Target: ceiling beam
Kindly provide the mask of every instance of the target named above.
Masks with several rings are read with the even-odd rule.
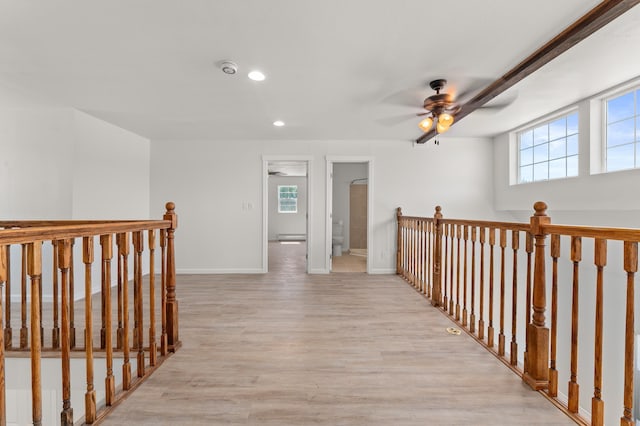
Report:
[[[467,115],[481,107],[569,49],[618,17],[640,3],[640,0],[604,0],[552,39],[498,79],[489,85],[463,105],[460,112],[456,114],[455,119],[456,123]],[[418,138],[416,143],[424,143],[437,135],[433,129]]]

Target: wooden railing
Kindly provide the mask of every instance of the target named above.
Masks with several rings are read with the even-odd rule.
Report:
[[[59,424],[72,425],[82,417],[85,423],[92,424],[104,416],[113,405],[150,375],[169,354],[176,351],[180,345],[178,329],[178,303],[176,296],[174,233],[177,226],[177,217],[174,204],[169,201],[163,220],[149,221],[0,221],[0,325],[3,331],[0,335],[0,426],[7,423],[5,365],[12,362],[11,358],[31,358],[31,420],[35,426],[43,423],[42,377],[42,358],[57,357],[61,358],[61,383],[62,405]],[[85,357],[86,382],[84,416],[74,417],[74,409],[71,405],[71,360]],[[104,358],[105,368],[104,386],[94,383],[94,369],[97,358]],[[122,362],[121,386],[116,386],[114,359]],[[135,380],[131,377],[130,350],[135,350],[136,365]],[[99,406],[95,391],[99,386],[104,395],[104,406]],[[156,246],[160,248],[160,274],[156,274]],[[82,258],[83,269],[75,260],[78,255]],[[83,282],[84,291],[76,287],[79,280]],[[133,264],[133,273],[128,272],[131,259]],[[94,307],[94,301],[99,299],[100,307]],[[133,310],[133,322],[128,316]],[[98,278],[99,287],[93,285]],[[93,254],[100,247],[98,256]],[[114,253],[118,260],[113,263]]]
[[[544,202],[536,202],[530,223],[516,223],[445,219],[439,205],[433,217],[404,216],[397,208],[397,272],[420,292],[521,377],[533,389],[541,392],[578,423],[597,425],[619,423],[624,426],[635,424],[633,412],[634,390],[634,279],[638,264],[639,229],[602,228],[551,224]],[[615,269],[606,272],[608,243],[616,248]],[[583,244],[592,250],[593,266],[582,265]],[[579,395],[580,382],[590,390],[591,398]],[[578,372],[578,366],[591,370]],[[605,332],[610,335],[604,345]],[[549,310],[547,299],[551,301],[549,322]],[[609,402],[605,414],[605,398]],[[545,246],[550,239],[549,253]],[[607,306],[605,298],[612,300]]]

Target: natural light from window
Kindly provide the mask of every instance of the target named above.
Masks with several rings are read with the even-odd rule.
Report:
[[[640,89],[636,89],[624,94],[611,98],[605,100],[606,116],[606,171],[613,171],[636,168],[640,167],[640,151],[637,146],[640,142]]]
[[[278,185],[278,213],[297,213],[298,189],[297,185]]]
[[[518,132],[518,183],[524,183],[569,177],[578,176],[578,111]]]

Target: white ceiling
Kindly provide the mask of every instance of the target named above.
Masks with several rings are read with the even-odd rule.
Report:
[[[425,0],[181,0],[54,1],[0,0],[0,85],[41,95],[46,101],[78,109],[152,139],[365,139],[414,139],[420,135],[414,113],[419,112],[422,99],[432,93],[426,83],[435,78],[448,78],[451,90],[463,92],[495,80],[598,3],[593,0],[479,0],[456,2]],[[635,53],[640,42],[640,8],[636,8],[505,93],[495,101],[516,100],[498,112],[477,111],[452,127],[450,136],[484,136],[502,132],[640,74],[640,56]],[[238,75],[224,75],[215,64],[229,58],[239,65]],[[252,82],[245,76],[254,67],[268,75],[264,82]],[[408,97],[415,100],[416,108],[394,105],[394,101]],[[271,124],[276,118],[286,122],[286,127],[276,128]],[[408,118],[400,124],[388,125],[400,116]]]

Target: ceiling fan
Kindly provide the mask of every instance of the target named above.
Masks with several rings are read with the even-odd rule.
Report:
[[[423,106],[426,112],[415,114],[418,116],[427,116],[417,125],[425,132],[430,131],[435,124],[437,134],[445,133],[454,122],[455,116],[461,109],[461,105],[455,102],[454,96],[449,93],[440,93],[448,81],[444,79],[437,79],[430,82],[429,85],[437,93],[424,99]]]

